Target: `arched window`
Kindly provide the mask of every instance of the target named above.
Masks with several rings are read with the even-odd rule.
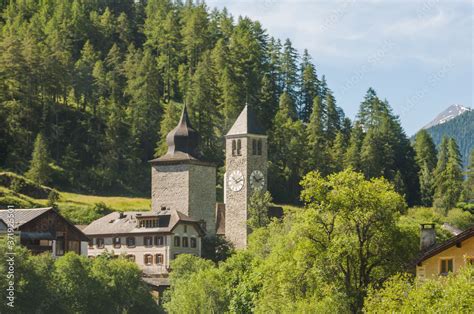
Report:
[[[232,140],[232,156],[235,156],[236,154],[236,148],[237,150],[236,145],[236,141],[234,140]]]
[[[262,141],[260,138],[258,141],[258,155],[262,155]]]
[[[237,141],[237,155],[240,156],[241,154],[241,141],[239,138]]]
[[[257,141],[254,139],[252,139],[252,155],[257,155]]]

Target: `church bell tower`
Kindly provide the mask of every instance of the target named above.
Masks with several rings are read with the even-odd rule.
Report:
[[[187,111],[186,106],[184,106],[180,120],[175,128],[167,135],[166,140],[169,149],[166,154],[156,159],[150,161],[152,168],[152,211],[158,211],[164,208],[174,209],[198,221],[202,221],[207,235],[215,234],[216,179],[216,165],[203,160],[198,150],[199,133],[192,128]]]
[[[226,171],[224,181],[225,219],[225,235],[228,240],[232,242],[237,249],[241,249],[247,247],[247,240],[248,230],[247,226],[249,199],[252,194],[255,190],[267,191],[267,137],[262,126],[258,123],[255,113],[246,105],[227,134],[226,137]]]

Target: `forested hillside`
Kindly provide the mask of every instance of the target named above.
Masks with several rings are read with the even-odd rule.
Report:
[[[259,22],[242,17],[234,17],[225,10],[214,10],[201,3],[159,0],[141,1],[21,1],[2,2],[0,53],[0,168],[25,175],[34,181],[64,190],[100,193],[119,193],[148,195],[150,181],[148,160],[165,152],[165,136],[174,126],[184,102],[188,107],[193,125],[200,133],[203,157],[219,164],[218,187],[222,186],[223,166],[223,137],[246,102],[256,111],[269,136],[269,186],[276,202],[299,202],[300,181],[304,174],[316,169],[324,176],[349,167],[364,173],[367,178],[383,176],[390,180],[411,205],[420,202],[419,165],[415,161],[415,152],[387,101],[382,101],[370,87],[361,103],[356,120],[351,121],[345,117],[323,75],[319,74],[307,51],[297,52],[289,39],[283,41],[270,36]]]
[[[462,156],[463,165],[466,167],[468,165],[469,155],[472,149],[474,149],[474,110],[470,110],[445,123],[436,125],[427,129],[437,147],[441,142],[444,135],[455,139],[459,146],[460,152]]]

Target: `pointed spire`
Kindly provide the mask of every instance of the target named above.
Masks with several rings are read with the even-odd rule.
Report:
[[[258,121],[257,116],[253,111],[247,103],[244,108],[230,129],[226,136],[238,135],[251,134],[261,135],[265,135],[265,132],[262,126]]]

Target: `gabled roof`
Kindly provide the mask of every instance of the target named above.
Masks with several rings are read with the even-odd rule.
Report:
[[[474,236],[474,227],[471,227],[463,232],[441,243],[430,248],[419,256],[416,261],[416,265],[431,257],[436,255],[441,252],[451,247],[459,244],[463,241]]]
[[[261,135],[265,135],[265,131],[262,126],[258,121],[257,117],[254,111],[246,105],[238,117],[229,131],[225,136],[230,136],[250,134]]]
[[[50,210],[52,210],[52,207],[47,207],[45,208],[22,209],[13,209],[14,215],[14,229],[18,228]],[[0,219],[4,221],[8,225],[10,222],[8,215],[10,210],[4,209],[0,211]]]
[[[160,233],[171,232],[179,222],[186,222],[195,224],[198,231],[202,234],[204,233],[199,224],[199,221],[191,218],[181,212],[172,209],[153,211],[132,211],[120,213],[121,212],[113,212],[105,216],[94,221],[82,230],[87,235],[99,235],[122,234]],[[158,218],[158,227],[150,228],[139,228],[137,221],[142,218],[152,218],[154,217]]]
[[[82,241],[87,241],[89,240],[83,232],[68,220],[57,212],[53,207],[48,207],[44,208],[20,209],[13,209],[14,213],[14,228],[18,230],[24,225],[34,220],[44,214],[50,211],[54,212],[58,216],[80,234]],[[0,220],[4,221],[7,225],[7,227],[10,222],[9,217],[9,209],[0,210]],[[26,233],[25,236],[29,236]]]

